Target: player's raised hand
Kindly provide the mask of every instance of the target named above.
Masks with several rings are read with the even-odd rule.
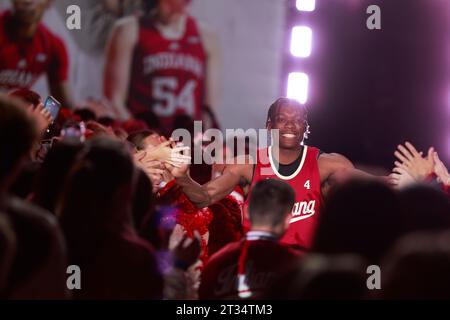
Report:
[[[176,167],[181,167],[181,166],[186,164],[190,164],[191,160],[190,151],[190,147],[186,146],[183,145],[178,143],[172,149],[170,160],[170,164]]]
[[[166,168],[174,178],[183,178],[187,176],[188,174],[189,169],[190,165],[190,158],[189,156],[189,160],[184,159],[178,162],[172,162],[174,161],[166,162],[164,163]],[[191,149],[189,148],[189,146],[187,150]]]

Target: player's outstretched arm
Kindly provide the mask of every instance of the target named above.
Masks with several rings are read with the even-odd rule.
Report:
[[[351,161],[344,156],[336,153],[330,153],[328,154],[323,154],[319,157],[318,162],[321,181],[322,189],[323,194],[326,194],[327,190],[333,185],[342,183],[352,178],[362,178],[375,179],[385,183],[389,183],[389,176],[375,176],[359,169],[355,168]]]
[[[222,199],[232,192],[233,190],[241,181],[243,179],[249,182],[251,178],[252,170],[252,164],[229,164],[225,169],[222,175],[214,179],[203,185],[201,185],[196,182],[190,177],[188,171],[189,167],[187,164],[177,168],[166,164],[166,167],[175,178],[178,184],[182,187],[183,191],[188,197],[197,207],[202,208],[207,206]]]
[[[318,162],[320,177],[322,183],[333,180],[339,181],[347,179],[351,175],[360,170],[355,169],[353,164],[345,156],[335,153],[325,153],[320,155]]]

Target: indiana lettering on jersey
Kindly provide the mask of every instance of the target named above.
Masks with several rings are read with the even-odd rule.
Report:
[[[314,200],[310,200],[312,201],[307,201],[295,202],[295,203],[291,212],[292,216],[290,223],[291,223],[304,219],[308,218],[314,215],[315,213],[315,205],[316,201]]]
[[[203,78],[203,62],[196,57],[188,54],[171,52],[161,52],[154,54],[148,55],[143,59],[144,67],[144,74],[150,74],[156,71],[168,70],[173,69],[178,69],[192,73],[199,78]]]
[[[8,69],[4,70],[0,70],[0,84],[1,86],[10,87],[29,87],[33,81],[33,80],[35,76],[30,72],[23,70]]]

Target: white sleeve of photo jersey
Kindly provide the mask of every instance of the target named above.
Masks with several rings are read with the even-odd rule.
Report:
[[[207,58],[205,89],[205,104],[214,109],[219,108],[222,91],[222,66],[221,51],[217,34],[209,28],[204,23],[198,22],[198,28],[206,54]]]

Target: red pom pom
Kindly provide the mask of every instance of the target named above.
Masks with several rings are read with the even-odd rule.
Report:
[[[229,194],[226,198],[208,207],[213,211],[213,219],[209,226],[210,235],[208,245],[208,250],[211,255],[218,251],[227,244],[241,239],[242,235],[242,211],[241,203],[231,196]]]
[[[200,259],[204,262],[206,262],[208,255],[208,250],[206,241],[203,236],[208,232],[208,227],[213,217],[211,210],[208,208],[198,209],[182,191],[180,187],[176,184],[175,180],[172,180],[162,189],[158,193],[157,198],[159,204],[176,206],[178,209],[176,215],[176,222],[181,225],[185,231],[188,237],[193,238],[195,230],[202,236],[201,241],[201,252]]]

